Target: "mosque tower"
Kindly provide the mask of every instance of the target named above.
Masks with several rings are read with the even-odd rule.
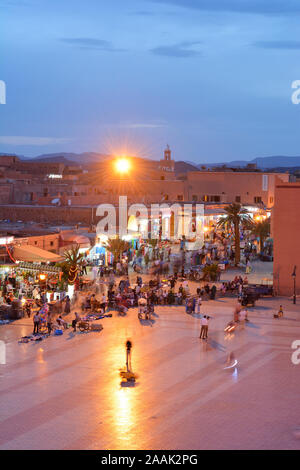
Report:
[[[166,148],[164,151],[164,159],[161,159],[159,165],[159,169],[166,175],[166,179],[173,179],[174,175],[175,164],[174,160],[171,159],[171,151],[169,146],[168,144]]]

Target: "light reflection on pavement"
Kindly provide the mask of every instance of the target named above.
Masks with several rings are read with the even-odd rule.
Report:
[[[300,310],[290,304],[284,305],[285,319],[273,320],[273,312],[279,303],[276,299],[259,300],[256,310],[249,309],[250,324],[228,336],[224,335],[224,326],[232,317],[233,300],[227,299],[220,301],[204,301],[201,309],[211,317],[208,342],[199,339],[199,318],[186,314],[184,307],[157,307],[155,321],[152,327],[140,323],[134,308],[124,318],[116,316],[100,320],[104,327],[101,333],[77,333],[73,335],[66,331],[62,337],[51,337],[39,343],[17,344],[18,337],[31,331],[33,319],[23,319],[13,325],[0,326],[0,337],[9,338],[7,346],[7,365],[0,365],[0,449],[171,449],[282,448],[299,449],[300,445],[296,430],[299,423],[298,400],[300,368],[291,363],[291,341],[300,338]],[[132,366],[139,378],[133,387],[121,387],[119,369],[125,367],[125,342],[128,337],[133,341]],[[234,371],[224,370],[227,354],[233,350],[238,363]]]

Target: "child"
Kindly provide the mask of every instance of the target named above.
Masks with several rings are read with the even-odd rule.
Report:
[[[283,316],[283,308],[281,304],[279,310],[277,314],[276,313],[274,314],[274,318],[278,318]]]

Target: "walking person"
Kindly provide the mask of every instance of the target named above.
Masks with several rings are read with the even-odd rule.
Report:
[[[241,327],[241,329],[244,329],[245,328],[246,314],[247,313],[245,309],[242,309],[239,313],[239,320]]]

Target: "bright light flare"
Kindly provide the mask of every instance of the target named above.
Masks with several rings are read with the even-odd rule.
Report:
[[[117,172],[122,173],[128,173],[130,169],[131,165],[129,160],[125,158],[119,158],[115,163],[115,167]]]

